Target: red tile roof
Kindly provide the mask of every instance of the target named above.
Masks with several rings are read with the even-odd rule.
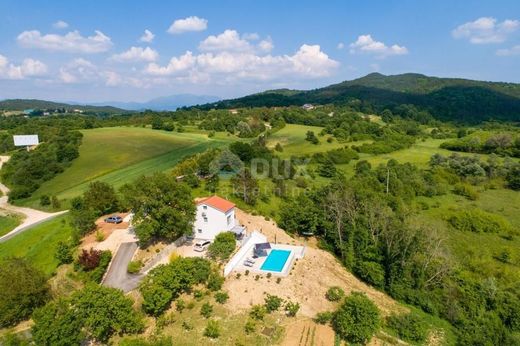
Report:
[[[225,213],[231,209],[235,207],[235,204],[227,200],[215,195],[199,201],[198,200],[197,205],[204,204],[205,204],[221,211]]]

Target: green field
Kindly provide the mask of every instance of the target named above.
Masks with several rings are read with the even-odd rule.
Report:
[[[319,136],[319,134],[323,128],[322,127],[310,126],[291,124],[287,124],[284,128],[272,134],[268,139],[267,146],[270,148],[274,148],[277,143],[281,144],[283,148],[283,152],[277,154],[285,159],[293,155],[297,156],[307,154],[312,154],[318,152],[322,152],[338,148],[342,148],[347,144],[341,143],[335,140],[331,143],[326,142],[331,135]],[[313,131],[320,141],[320,143],[316,145],[305,140],[307,131]]]
[[[0,216],[0,236],[2,236],[6,234],[12,230],[17,226],[20,224],[20,217],[13,215],[4,215]]]
[[[72,229],[68,223],[67,216],[63,215],[38,225],[22,233],[3,243],[0,243],[0,258],[15,257],[23,257],[40,269],[47,275],[51,275],[57,267],[58,263],[54,256],[58,242],[61,241],[67,241],[70,237],[72,233]]]
[[[43,184],[30,198],[19,202],[23,205],[39,208],[39,200],[42,195],[57,196],[60,200],[69,199],[82,193],[91,181],[98,180],[113,184],[116,188],[136,178],[141,175],[159,171],[165,171],[173,167],[179,160],[188,155],[204,151],[208,148],[221,146],[233,140],[224,138],[212,139],[203,134],[197,133],[183,133],[160,131],[145,128],[125,127],[117,128],[102,128],[82,131],[84,135],[79,158],[73,161],[72,165],[53,179]]]

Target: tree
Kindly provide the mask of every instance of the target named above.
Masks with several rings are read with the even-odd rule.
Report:
[[[230,179],[234,187],[235,193],[238,196],[246,203],[250,205],[254,205],[258,196],[258,184],[257,180],[252,175],[250,169],[245,168]]]
[[[42,272],[35,268],[24,259],[15,258],[0,260],[0,327],[6,327],[11,326],[29,317],[34,309],[44,304],[50,297],[49,288],[46,278]]]
[[[319,144],[319,140],[318,139],[313,131],[307,131],[305,140],[311,142],[313,144]]]
[[[358,293],[353,293],[346,298],[344,302],[335,313],[332,320],[332,326],[336,333],[343,339],[350,343],[355,343],[366,344],[380,327],[380,317],[378,309],[372,301],[367,298],[364,294]]]
[[[231,254],[232,254],[236,247],[236,238],[234,232],[222,232],[217,235],[212,243],[208,246],[208,255],[214,259],[227,260]]]
[[[72,252],[72,248],[70,244],[69,244],[65,242],[61,241],[57,243],[56,252],[54,257],[58,260],[58,261],[60,265],[63,264],[67,264],[72,262],[73,260]]]
[[[133,221],[136,226],[136,233],[139,239],[143,244],[155,237],[162,238],[169,240],[174,240],[183,235],[192,234],[192,227],[195,217],[195,206],[189,188],[185,184],[179,183],[171,176],[161,173],[157,173],[149,177],[142,176],[132,184],[128,184],[123,187],[122,192],[127,206],[134,211],[134,216]]]
[[[133,309],[133,301],[124,295],[120,290],[89,283],[85,288],[72,294],[70,297],[60,298],[35,312],[34,317],[34,325],[32,331],[34,339],[38,345],[80,345],[84,339],[91,339],[106,343],[113,334],[134,333],[141,332],[144,326],[141,315]]]
[[[209,192],[214,193],[217,191],[219,185],[219,181],[220,179],[218,174],[214,174],[207,178],[205,185],[205,190]]]
[[[90,183],[88,187],[83,196],[85,205],[86,207],[95,211],[97,215],[102,215],[110,213],[116,211],[118,208],[119,202],[116,194],[114,188],[110,185],[104,182],[98,181]]]
[[[282,207],[280,209],[280,221],[279,226],[289,233],[296,233],[308,236],[316,233],[319,222],[319,213],[314,202],[304,194],[301,194],[292,200],[283,203]]]

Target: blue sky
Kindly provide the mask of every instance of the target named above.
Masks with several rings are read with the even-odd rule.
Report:
[[[0,98],[38,98],[62,101],[98,102],[103,101],[143,101],[160,96],[187,93],[234,97],[268,89],[285,87],[309,89],[359,77],[371,72],[390,74],[409,72],[484,80],[520,82],[520,3],[516,1],[281,1],[39,1],[1,0],[0,5]]]

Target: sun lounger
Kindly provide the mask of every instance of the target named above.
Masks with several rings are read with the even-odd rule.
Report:
[[[245,266],[249,267],[253,267],[253,263],[246,261],[242,264]]]

